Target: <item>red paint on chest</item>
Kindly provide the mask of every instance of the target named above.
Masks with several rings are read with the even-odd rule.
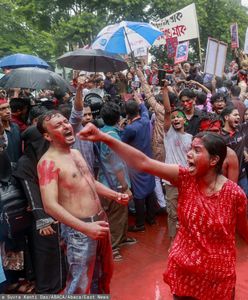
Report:
[[[44,160],[38,167],[39,183],[41,186],[49,184],[52,180],[57,180],[60,169],[57,169],[56,170],[54,161],[50,161]]]

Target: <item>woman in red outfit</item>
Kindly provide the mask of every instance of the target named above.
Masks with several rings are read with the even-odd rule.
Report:
[[[79,134],[79,138],[94,141],[100,140],[105,143],[115,151],[133,167],[140,171],[149,173],[169,181],[179,189],[178,208],[179,229],[169,255],[167,269],[164,275],[164,281],[169,284],[175,299],[224,300],[233,300],[236,277],[235,270],[235,229],[239,232],[248,244],[248,225],[246,215],[246,204],[247,200],[245,194],[237,184],[229,180],[221,174],[222,164],[225,158],[227,149],[224,141],[221,136],[213,133],[203,132],[197,135],[193,140],[191,150],[187,153],[189,168],[183,168],[177,165],[166,164],[150,159],[137,150],[106,135],[91,124],[85,127]]]

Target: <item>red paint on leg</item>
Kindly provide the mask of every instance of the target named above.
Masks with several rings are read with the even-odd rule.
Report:
[[[56,170],[54,161],[50,161],[44,160],[40,165],[39,163],[37,170],[38,168],[39,183],[41,186],[49,184],[52,180],[57,180],[60,169],[58,167]]]

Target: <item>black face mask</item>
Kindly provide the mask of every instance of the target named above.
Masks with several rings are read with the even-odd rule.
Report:
[[[0,152],[0,181],[3,182],[8,182],[8,181],[10,177],[12,172],[11,169],[11,164],[7,153],[5,149],[4,151]]]

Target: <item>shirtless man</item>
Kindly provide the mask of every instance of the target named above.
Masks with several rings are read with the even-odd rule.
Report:
[[[50,142],[50,146],[47,152],[43,155],[38,164],[38,172],[41,195],[45,211],[55,219],[62,223],[62,234],[67,246],[67,256],[69,267],[65,294],[95,294],[109,294],[109,287],[113,269],[112,251],[110,242],[109,225],[104,212],[99,201],[98,194],[112,200],[125,205],[128,203],[128,195],[115,192],[94,180],[86,164],[79,151],[70,148],[75,140],[74,133],[72,127],[67,119],[59,113],[55,111],[48,111],[39,118],[37,125],[38,130],[43,134],[44,138]]]

